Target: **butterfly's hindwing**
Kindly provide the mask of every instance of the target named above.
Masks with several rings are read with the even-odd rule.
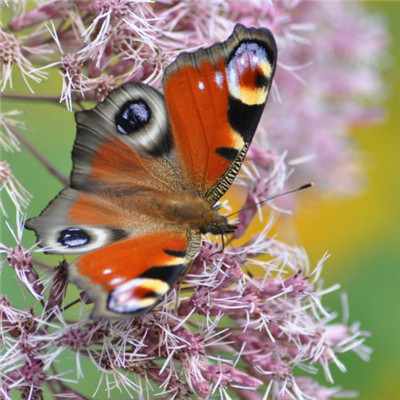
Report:
[[[195,231],[187,232],[165,232],[147,234],[136,238],[129,238],[99,249],[83,256],[78,259],[70,266],[69,277],[94,300],[96,304],[93,316],[112,317],[129,316],[133,313],[138,314],[146,311],[153,307],[164,294],[168,291],[191,262],[200,245],[200,233]]]
[[[49,204],[39,217],[33,218],[27,221],[26,227],[35,231],[36,234],[40,240],[39,245],[45,248],[47,252],[62,254],[75,254],[89,251],[124,238],[132,233],[124,229],[122,224],[116,224],[121,218],[117,207],[111,204],[104,199],[89,194],[81,193],[72,189],[68,188],[61,191],[57,197]]]

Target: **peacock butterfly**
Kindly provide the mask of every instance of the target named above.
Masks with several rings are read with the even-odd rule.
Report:
[[[91,110],[76,113],[77,134],[72,153],[73,164],[70,187],[63,189],[38,217],[28,220],[26,227],[35,231],[41,246],[51,246],[53,253],[70,254],[84,253],[69,266],[69,279],[82,289],[95,303],[92,318],[119,318],[130,317],[150,310],[171,287],[190,265],[199,248],[202,233],[221,235],[235,231],[235,227],[228,222],[227,218],[219,214],[215,204],[230,186],[240,168],[265,106],[276,66],[277,50],[273,35],[266,29],[247,28],[238,24],[229,38],[224,42],[190,53],[182,53],[164,72],[164,96],[153,87],[140,83],[127,83],[111,92],[106,99]]]

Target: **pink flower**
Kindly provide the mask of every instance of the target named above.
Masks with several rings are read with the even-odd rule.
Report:
[[[39,55],[44,52],[41,48],[35,47],[24,46],[19,38],[12,34],[9,34],[0,29],[0,63],[1,67],[0,84],[0,91],[4,91],[4,90],[8,84],[12,89],[12,74],[15,67],[18,69],[24,81],[32,93],[33,91],[29,83],[28,78],[38,83],[46,76],[43,72],[36,70],[27,56],[29,54],[35,53],[35,55]]]
[[[27,207],[32,196],[13,175],[9,165],[6,161],[0,161],[0,192],[5,191],[15,206],[17,210],[22,211],[23,208]],[[8,216],[7,215],[5,208],[1,200],[0,201],[0,210],[4,216]]]

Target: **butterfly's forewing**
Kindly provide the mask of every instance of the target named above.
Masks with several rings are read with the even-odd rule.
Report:
[[[225,42],[216,44],[206,49],[201,49],[194,53],[182,53],[166,70],[164,76],[164,93],[174,140],[183,166],[197,192],[213,203],[221,197],[229,187],[239,170],[251,141],[264,108],[269,92],[276,65],[277,51],[273,35],[266,29],[245,28],[241,25],[237,25],[232,35]]]

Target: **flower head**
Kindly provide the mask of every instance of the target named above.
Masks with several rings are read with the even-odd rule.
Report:
[[[12,74],[14,67],[17,67],[24,81],[29,89],[33,91],[29,83],[28,78],[38,83],[46,76],[43,72],[36,70],[29,59],[25,54],[37,50],[23,45],[18,37],[12,34],[9,34],[0,29],[0,63],[1,67],[0,82],[0,91],[3,91],[6,87],[8,83],[12,89]]]
[[[22,112],[17,110],[14,110],[6,112],[0,112],[0,144],[4,150],[9,151],[20,151],[20,145],[19,141],[16,137],[12,130],[14,126],[15,127],[23,128],[25,124],[21,121],[14,119],[15,116],[22,114]]]
[[[13,175],[10,167],[7,161],[0,161],[0,192],[5,191],[14,204],[18,211],[20,211],[28,205],[32,196]],[[3,204],[0,199],[0,209],[3,215],[7,216],[5,208]]]

